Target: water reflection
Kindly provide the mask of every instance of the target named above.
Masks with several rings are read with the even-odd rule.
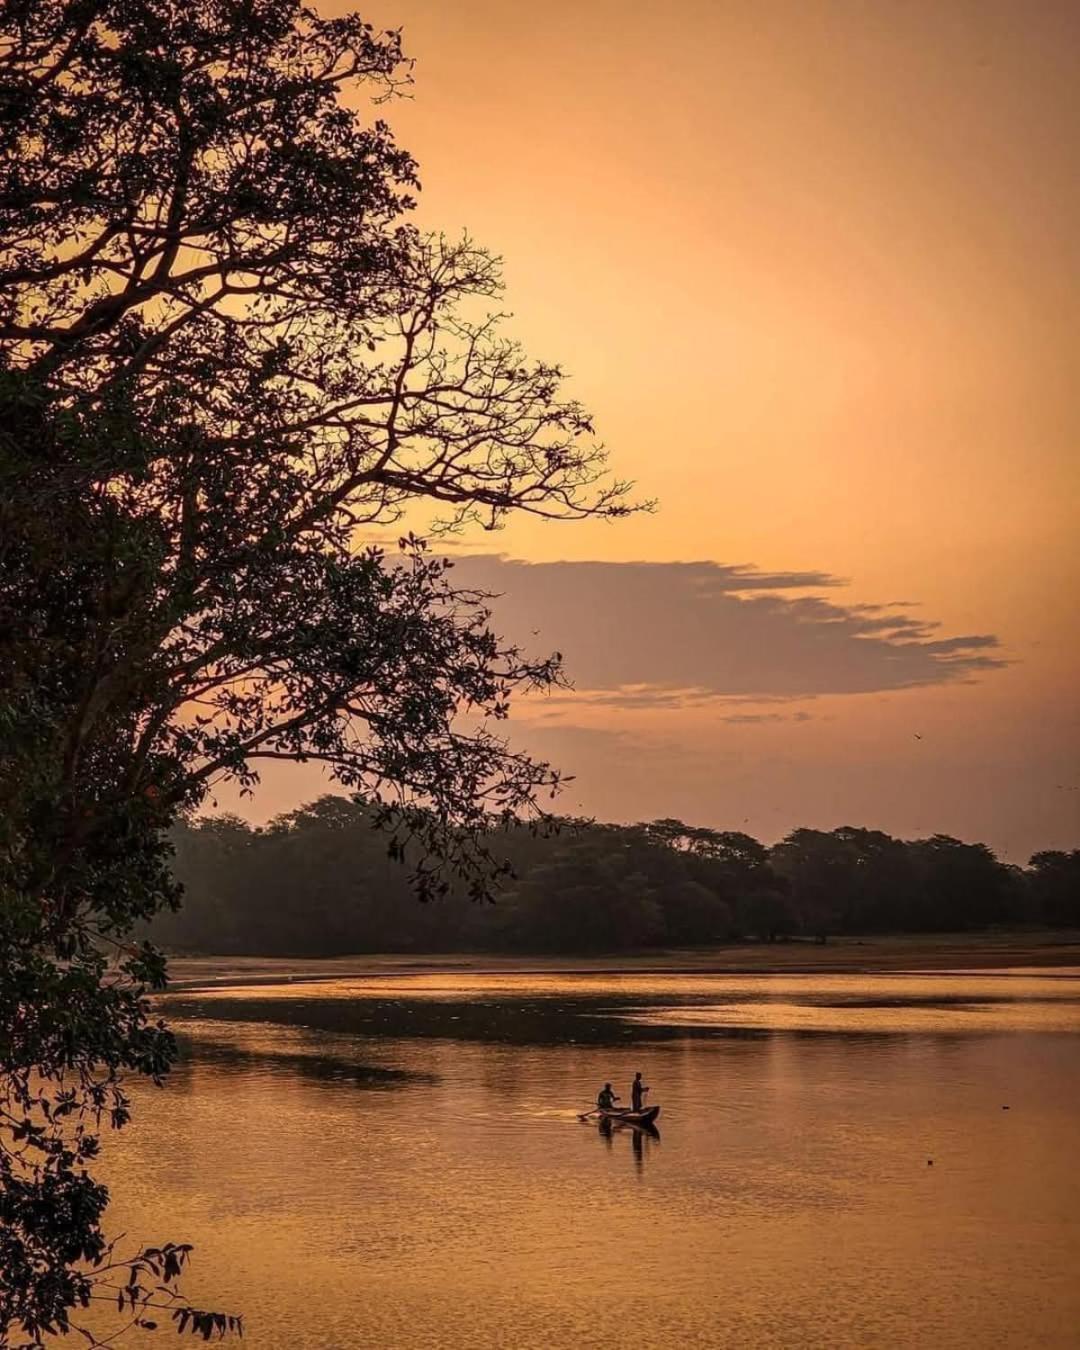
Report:
[[[608,1151],[612,1151],[617,1138],[629,1139],[630,1148],[637,1172],[641,1173],[650,1148],[659,1145],[661,1137],[659,1129],[654,1124],[638,1124],[616,1121],[606,1117],[600,1119],[596,1126],[596,1131],[607,1147]]]
[[[470,978],[336,982],[313,987],[216,990],[171,997],[167,1011],[185,1034],[185,1059],[165,1091],[140,1090],[134,1127],[108,1143],[104,1162],[117,1196],[114,1226],[148,1241],[168,1237],[197,1244],[190,1293],[197,1302],[243,1309],[252,1350],[543,1350],[620,1344],[629,1330],[654,1346],[922,1350],[1007,1345],[1018,1350],[1072,1350],[1080,1320],[1080,1171],[1074,1166],[1080,1094],[1080,980],[1006,977],[826,977],[815,980]],[[623,1094],[639,1068],[663,1105],[662,1136],[614,1122],[578,1122],[605,1080]]]
[[[1003,1031],[1080,1032],[1080,981],[1059,976],[1000,973],[996,975],[703,977],[519,976],[441,975],[328,981],[306,986],[284,985],[188,992],[170,996],[164,1003],[171,1018],[291,1025],[344,1037],[457,1040],[518,1045],[543,1044],[617,1045],[643,1041],[683,1040],[688,1037],[846,1034],[887,1039],[911,1034],[944,1036],[999,1033]]]
[[[221,1030],[208,1023],[203,1025],[199,1034],[181,1033],[177,1036],[181,1062],[220,1066],[230,1071],[261,1071],[275,1075],[289,1073],[316,1082],[345,1083],[355,1088],[382,1090],[397,1088],[411,1083],[434,1084],[437,1076],[412,1070],[359,1062],[346,1053],[334,1054],[328,1049],[304,1052],[276,1046],[244,1044],[223,1037]]]

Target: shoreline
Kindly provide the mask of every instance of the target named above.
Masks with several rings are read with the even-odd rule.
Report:
[[[822,945],[801,941],[781,943],[737,943],[705,948],[664,949],[593,956],[511,955],[490,953],[396,954],[364,954],[332,957],[176,956],[169,958],[170,980],[165,994],[229,987],[321,982],[343,979],[438,976],[617,975],[685,975],[760,976],[764,975],[977,973],[982,971],[1080,969],[1080,933],[1049,931],[1045,933],[1003,933],[839,938]]]

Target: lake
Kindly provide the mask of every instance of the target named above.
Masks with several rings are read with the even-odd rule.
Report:
[[[185,1053],[166,1090],[137,1089],[135,1124],[107,1141],[105,1170],[116,1192],[111,1225],[134,1241],[189,1240],[197,1246],[185,1291],[196,1304],[243,1312],[250,1347],[481,1350],[621,1345],[638,1339],[658,1347],[963,1347],[1077,1347],[1080,1339],[1080,980],[1075,969],[918,975],[644,976],[434,974],[191,990],[164,1001]],[[625,1100],[637,1068],[662,1108],[657,1136],[578,1120],[608,1078]]]

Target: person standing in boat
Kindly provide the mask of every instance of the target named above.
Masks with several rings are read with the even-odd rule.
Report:
[[[615,1103],[621,1099],[613,1092],[611,1083],[606,1083],[598,1095],[597,1100],[597,1108],[602,1109],[609,1110],[614,1108]]]
[[[631,1109],[636,1112],[641,1111],[644,1104],[644,1096],[649,1092],[649,1088],[642,1083],[642,1074],[640,1071],[635,1074],[631,1089]]]

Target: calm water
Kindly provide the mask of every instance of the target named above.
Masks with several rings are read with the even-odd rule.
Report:
[[[117,1195],[113,1218],[135,1240],[188,1239],[198,1246],[187,1290],[194,1301],[245,1312],[250,1346],[481,1350],[621,1345],[635,1339],[660,1347],[1080,1347],[1080,980],[1076,974],[1005,972],[987,975],[736,977],[403,977],[197,992],[170,998],[167,1011],[184,1036],[185,1060],[165,1091],[140,1090],[135,1126],[109,1141],[107,1159]],[[662,1107],[659,1139],[622,1127],[607,1133],[576,1118],[608,1077],[624,1097],[638,1067]]]

